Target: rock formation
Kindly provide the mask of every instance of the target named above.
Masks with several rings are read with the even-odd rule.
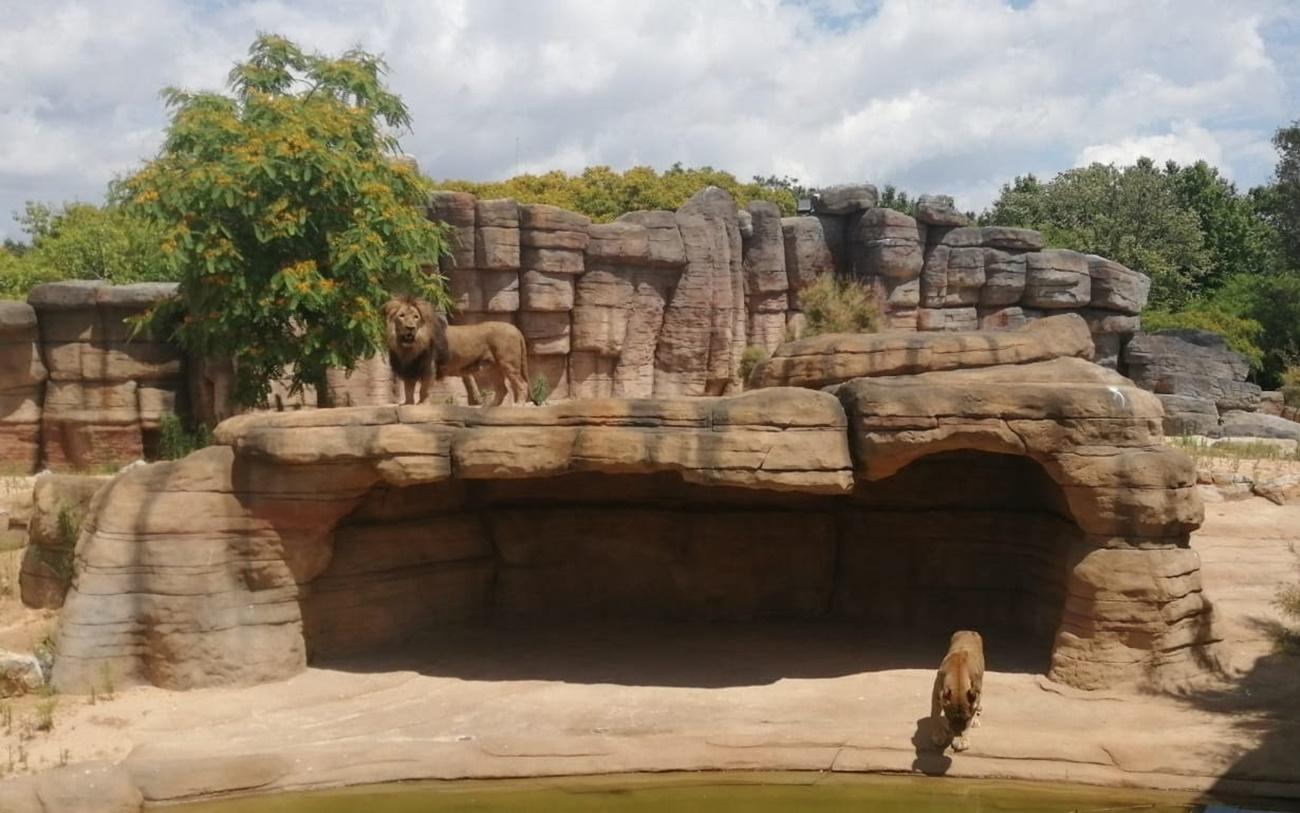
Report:
[[[1188,534],[1201,520],[1193,467],[1184,454],[1161,446],[1160,401],[1116,374],[1085,361],[1087,328],[1078,316],[1061,316],[977,346],[969,336],[917,335],[906,348],[851,348],[846,362],[820,361],[817,368],[847,372],[828,392],[780,386],[724,397],[574,400],[540,408],[378,407],[243,415],[222,423],[213,446],[181,460],[132,468],[96,494],[77,550],[74,583],[64,606],[53,681],[64,690],[85,689],[108,669],[119,683],[142,681],[179,688],[274,680],[290,676],[312,660],[376,654],[438,628],[493,619],[676,618],[736,619],[841,617],[884,628],[941,631],[970,624],[1050,652],[1052,678],[1083,688],[1179,680],[1206,669],[1213,637]],[[712,256],[698,288],[720,297],[745,275],[743,258],[730,254],[730,221],[724,217],[715,242],[686,247],[686,256]],[[708,324],[717,349],[729,347],[738,318]],[[680,381],[708,387],[711,370],[702,362]]]
[[[42,284],[33,290],[28,300],[37,313],[43,360],[49,374],[42,415],[43,459],[49,467],[77,468],[102,464],[118,464],[143,458],[155,445],[160,418],[177,411],[177,395],[183,391],[182,354],[175,346],[141,335],[133,336],[128,320],[176,289],[174,285],[159,283],[113,286],[98,282],[73,281]]]
[[[4,301],[0,303],[0,456],[17,471],[32,472],[40,461],[40,426],[47,370],[41,358],[36,313],[27,303]]]

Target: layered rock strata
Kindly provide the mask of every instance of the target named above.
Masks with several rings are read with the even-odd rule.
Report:
[[[74,281],[38,285],[28,298],[37,315],[43,360],[49,374],[41,417],[43,460],[49,468],[73,468],[124,463],[144,458],[156,443],[160,419],[177,411],[177,398],[184,390],[182,354],[177,347],[142,334],[135,336],[129,320],[175,290],[173,284],[155,283],[115,286],[100,282]]]
[[[76,552],[74,583],[64,606],[54,680],[64,690],[85,688],[103,675],[179,688],[274,680],[291,675],[312,659],[373,656],[438,628],[487,620],[617,618],[849,618],[876,627],[938,631],[975,623],[1003,646],[1042,646],[1054,678],[1082,688],[1183,679],[1209,664],[1213,639],[1188,534],[1202,518],[1190,460],[1160,445],[1161,407],[1155,396],[1074,355],[1087,329],[1071,316],[1011,335],[1039,338],[982,369],[955,369],[941,361],[952,337],[935,334],[911,349],[930,360],[919,367],[870,369],[827,392],[778,386],[729,397],[644,400],[593,399],[533,408],[476,410],[452,406],[359,408],[238,416],[220,425],[214,446],[181,460],[130,469],[96,494]]]
[[[0,300],[0,456],[17,472],[27,473],[36,469],[40,459],[41,418],[47,375],[47,370],[41,358],[36,312],[29,304]]]

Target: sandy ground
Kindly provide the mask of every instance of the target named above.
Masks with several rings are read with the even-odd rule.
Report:
[[[928,688],[945,641],[903,647],[836,625],[708,625],[499,631],[427,643],[392,660],[312,669],[283,683],[236,689],[171,692],[146,687],[117,692],[112,698],[59,697],[52,732],[33,732],[26,722],[38,698],[14,707],[8,727],[0,725],[0,756],[16,772],[93,759],[124,761],[148,799],[161,800],[241,789],[282,789],[422,778],[492,777],[699,769],[919,770],[927,773],[1300,796],[1300,658],[1276,653],[1271,635],[1282,620],[1271,603],[1280,584],[1299,580],[1300,508],[1254,499],[1206,504],[1206,524],[1194,538],[1234,678],[1227,684],[1174,695],[1080,692],[1046,681],[1039,661],[1011,658],[996,639],[989,640],[984,722],[967,753],[939,755],[927,743]]]

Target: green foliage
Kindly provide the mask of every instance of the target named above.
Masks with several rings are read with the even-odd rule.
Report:
[[[1143,331],[1150,332],[1171,329],[1196,329],[1209,331],[1223,336],[1231,348],[1245,356],[1254,370],[1262,368],[1265,353],[1258,344],[1264,329],[1258,322],[1241,316],[1214,304],[1200,303],[1184,311],[1173,312],[1158,309],[1145,311],[1142,316]]]
[[[763,348],[756,345],[748,345],[743,350],[739,364],[739,376],[742,382],[747,382],[755,369],[768,358],[768,352]]]
[[[1105,256],[1152,277],[1151,306],[1174,310],[1187,304],[1205,281],[1213,256],[1206,248],[1199,215],[1185,206],[1165,173],[1145,158],[1128,167],[1097,164],[1061,173],[1045,184],[1033,176],[1018,177],[1004,188],[983,221],[991,224],[1034,228],[1043,231],[1047,244]]]
[[[438,185],[443,188],[470,192],[481,198],[512,198],[522,203],[545,203],[585,214],[598,222],[609,222],[625,212],[648,209],[676,210],[693,195],[705,187],[716,186],[726,190],[742,208],[751,200],[766,200],[778,204],[785,215],[794,215],[797,202],[795,179],[781,178],[756,179],[753,183],[743,184],[729,173],[708,167],[685,168],[678,163],[662,173],[643,165],[619,173],[606,166],[589,167],[577,175],[554,171],[539,175],[523,174],[503,181],[480,183],[461,180],[447,180]]]
[[[881,191],[878,202],[878,207],[893,209],[911,216],[915,216],[917,201],[905,191],[897,189],[893,184],[886,184]]]
[[[550,394],[551,388],[548,380],[544,373],[539,372],[534,378],[531,384],[529,395],[530,401],[535,405],[541,406]]]
[[[1237,275],[1262,273],[1275,266],[1277,257],[1277,243],[1275,231],[1263,217],[1253,196],[1239,194],[1234,184],[1222,177],[1217,169],[1199,161],[1183,168],[1173,162],[1166,163],[1165,174],[1169,185],[1180,204],[1198,218],[1208,261],[1209,273],[1203,284],[1207,288],[1216,288],[1228,279]]]
[[[173,460],[184,458],[193,452],[211,445],[211,431],[206,425],[198,424],[193,431],[187,429],[182,419],[177,415],[169,414],[160,419],[159,432],[159,455],[162,459]]]
[[[1279,129],[1275,134],[1273,142],[1279,156],[1272,187],[1257,194],[1255,198],[1278,234],[1281,250],[1290,269],[1300,271],[1300,119],[1290,125]]]
[[[1300,364],[1289,367],[1281,373],[1280,379],[1284,402],[1287,406],[1300,407]]]
[[[32,240],[31,245],[0,252],[0,297],[22,298],[36,285],[51,281],[70,279],[93,279],[118,284],[169,279],[170,273],[160,250],[161,232],[155,225],[112,206],[100,207],[83,203],[68,203],[57,209],[39,203],[27,202],[24,213],[15,218]]]
[[[129,213],[148,219],[164,231],[161,250],[181,286],[178,301],[151,313],[154,325],[175,319],[174,337],[196,356],[233,359],[236,372],[232,397],[245,406],[265,403],[272,381],[290,375],[293,389],[322,382],[329,367],[350,368],[382,347],[383,325],[378,310],[393,291],[410,292],[447,306],[442,277],[425,272],[445,250],[445,231],[423,216],[428,187],[413,166],[401,159],[393,130],[410,126],[406,105],[383,86],[383,61],[357,49],[337,58],[305,53],[282,36],[260,35],[250,48],[250,57],[230,72],[231,95],[170,89],[164,92],[171,118],[160,156],[114,187],[114,195]]]
[[[81,509],[71,504],[64,503],[60,505],[56,517],[56,531],[59,547],[70,549],[75,548],[82,522],[84,518]]]
[[[867,287],[856,281],[838,279],[828,274],[820,277],[812,284],[800,291],[799,297],[806,321],[803,337],[837,333],[872,333],[878,329],[881,308],[872,293]]]

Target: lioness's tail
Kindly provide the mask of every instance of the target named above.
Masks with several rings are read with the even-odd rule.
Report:
[[[531,389],[532,383],[528,368],[528,352],[527,343],[521,331],[518,333],[520,346],[520,369],[526,385],[525,398],[529,398],[531,394],[529,390]]]

